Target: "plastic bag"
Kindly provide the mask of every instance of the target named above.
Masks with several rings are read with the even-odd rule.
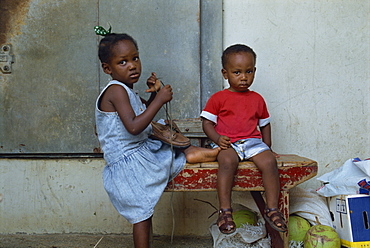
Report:
[[[330,172],[323,175],[316,179],[324,183],[324,185],[316,190],[318,194],[327,197],[338,195],[347,195],[356,194],[360,193],[361,186],[357,183],[364,180],[367,182],[370,181],[370,161],[369,159],[361,161],[360,159],[356,158],[347,160],[342,166]]]
[[[215,248],[238,248],[242,247],[249,248],[271,248],[271,242],[270,238],[266,237],[266,233],[265,222],[261,215],[258,214],[257,226],[246,224],[239,228],[237,228],[235,232],[231,234],[222,234],[219,229],[216,223],[211,224],[209,228],[213,238]],[[232,206],[235,211],[241,209],[245,209],[252,210],[248,208],[239,204],[238,206],[234,205]]]

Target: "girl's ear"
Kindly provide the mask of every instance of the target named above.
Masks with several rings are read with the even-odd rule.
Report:
[[[228,79],[227,76],[227,72],[223,67],[221,71],[224,78],[224,79]]]
[[[102,64],[102,68],[104,72],[105,73],[109,75],[112,73],[110,67],[107,63],[103,62]]]

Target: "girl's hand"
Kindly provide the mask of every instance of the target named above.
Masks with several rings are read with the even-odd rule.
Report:
[[[147,83],[148,88],[150,88],[145,91],[146,92],[150,93],[153,92],[158,92],[160,90],[161,86],[161,82],[157,79],[156,74],[157,73],[152,72],[152,75],[148,78]]]
[[[220,147],[220,148],[224,150],[230,148],[228,147],[232,147],[231,146],[230,138],[226,136],[222,135],[218,138],[217,143]]]
[[[172,100],[172,96],[173,94],[172,89],[170,85],[166,85],[160,89],[155,98],[162,102],[162,104],[163,104]]]

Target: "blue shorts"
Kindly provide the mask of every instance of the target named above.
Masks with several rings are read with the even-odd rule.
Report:
[[[241,161],[246,160],[262,152],[270,149],[261,139],[255,138],[251,138],[247,139],[242,139],[235,142],[231,144],[232,148],[235,150]],[[211,146],[214,148],[219,146],[213,142],[212,141]]]

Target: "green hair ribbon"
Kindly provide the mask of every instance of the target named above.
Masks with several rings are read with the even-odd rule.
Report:
[[[111,32],[112,27],[109,24],[109,29],[107,30],[101,26],[95,26],[94,29],[96,34],[98,35],[105,36],[112,33]]]

